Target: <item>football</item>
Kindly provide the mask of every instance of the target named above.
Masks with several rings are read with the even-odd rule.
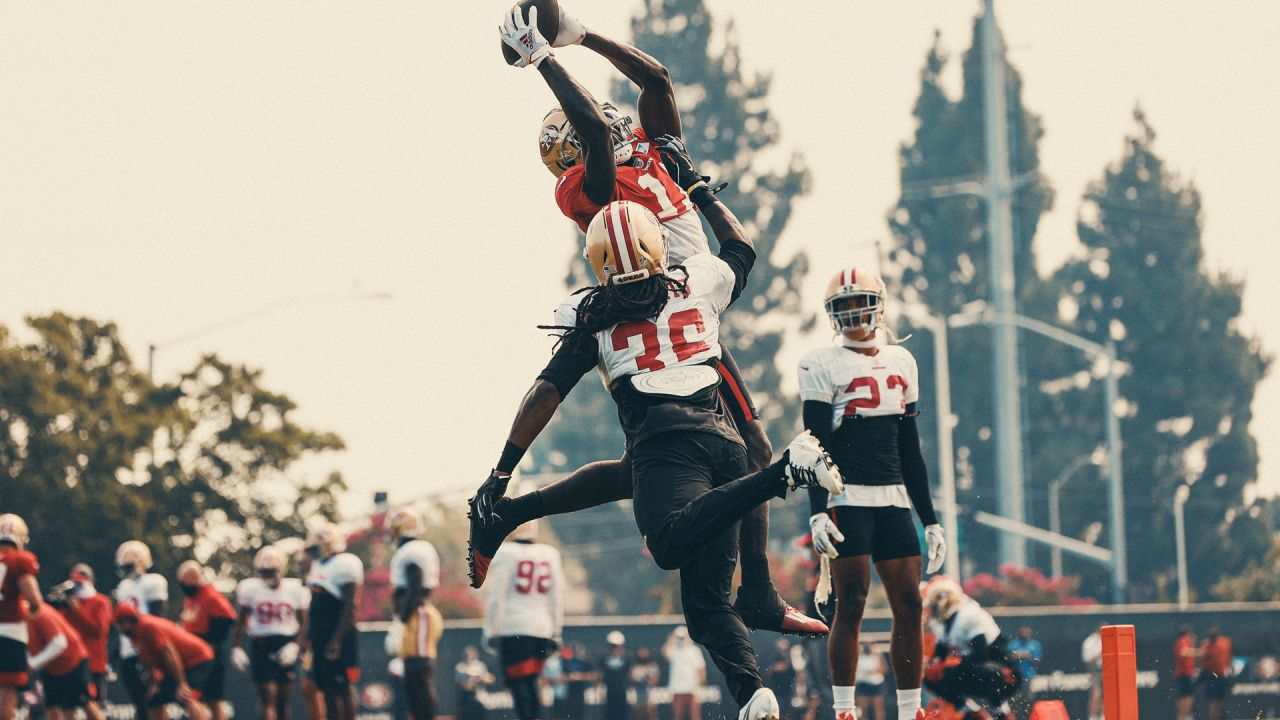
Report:
[[[554,42],[559,28],[559,13],[558,0],[521,0],[518,4],[526,21],[528,20],[529,7],[538,7],[538,29],[549,42]],[[519,55],[512,49],[500,40],[501,49],[504,58],[509,65],[514,65],[519,59]]]

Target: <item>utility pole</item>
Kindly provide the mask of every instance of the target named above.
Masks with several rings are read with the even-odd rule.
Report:
[[[1017,314],[1012,239],[1012,184],[1009,165],[1005,65],[994,12],[994,0],[985,0],[981,32],[984,94],[986,175],[984,185],[986,199],[989,258],[990,304],[997,317],[1004,318]],[[1017,328],[1009,323],[993,323],[993,395],[995,415],[996,479],[1000,515],[1019,522],[1025,521],[1025,510],[1020,398],[1021,386]],[[1027,565],[1025,538],[1005,532],[999,537],[1001,561],[1021,566]]]

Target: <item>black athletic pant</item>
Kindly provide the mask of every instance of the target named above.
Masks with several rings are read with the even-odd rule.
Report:
[[[541,705],[539,693],[539,676],[529,676],[515,679],[508,679],[506,683],[513,700],[513,705],[516,716],[519,720],[537,720],[541,718]]]
[[[763,686],[747,629],[729,601],[733,573],[736,566],[738,521],[757,506],[786,492],[780,463],[747,476],[747,450],[739,443],[709,432],[673,431],[645,439],[632,448],[634,492],[633,509],[638,526],[655,561],[664,569],[679,569],[684,612],[691,638],[705,648],[724,676],[732,697],[742,706]]]
[[[434,720],[436,716],[437,700],[434,684],[432,678],[432,660],[424,657],[415,657],[404,659],[404,675],[403,682],[411,713],[415,720]]]
[[[966,657],[961,664],[946,669],[938,680],[930,681],[926,679],[925,686],[933,693],[957,707],[963,705],[966,699],[972,698],[991,706],[995,706],[1009,699],[1016,693],[1022,682],[1016,670],[1009,664],[990,660],[978,662]]]
[[[131,704],[135,707],[135,718],[148,718],[148,706],[147,695],[148,686],[144,674],[148,671],[137,655],[129,658],[123,658],[121,662],[121,679]]]

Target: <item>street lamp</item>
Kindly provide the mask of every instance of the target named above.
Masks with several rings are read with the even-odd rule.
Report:
[[[350,293],[340,294],[331,292],[313,293],[274,300],[254,308],[205,325],[180,336],[158,343],[149,343],[147,371],[149,379],[154,379],[155,356],[158,350],[177,346],[214,332],[235,326],[250,320],[288,307],[324,301],[389,300],[395,298],[392,293],[381,291],[362,291],[357,288]]]
[[[1061,535],[1060,490],[1078,471],[1091,464],[1096,465],[1098,461],[1094,454],[1077,458],[1071,465],[1049,484],[1048,496],[1050,529],[1053,533]],[[1055,544],[1051,549],[1051,576],[1055,578],[1062,577],[1063,571],[1062,548]]]
[[[1190,484],[1181,484],[1176,491],[1174,501],[1178,586],[1178,602],[1179,608],[1185,610],[1189,604],[1189,591],[1187,573],[1184,509],[1190,493]]]

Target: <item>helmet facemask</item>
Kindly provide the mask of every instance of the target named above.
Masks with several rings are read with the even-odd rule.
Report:
[[[611,139],[613,146],[615,164],[623,164],[629,161],[634,155],[634,135],[631,118],[620,111],[610,103],[602,103],[601,108],[610,125]]]
[[[862,331],[869,337],[877,330],[884,309],[883,292],[867,290],[856,290],[828,298],[825,304],[827,313],[835,331],[840,334]]]

